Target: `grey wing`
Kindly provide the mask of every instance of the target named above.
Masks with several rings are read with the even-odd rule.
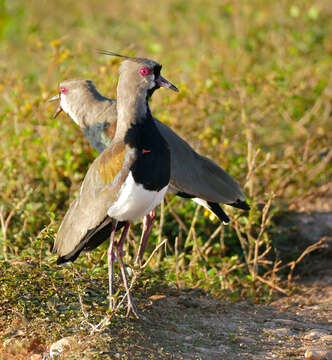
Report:
[[[162,135],[168,143],[171,154],[171,178],[169,187],[170,191],[175,193],[180,192],[186,193],[208,201],[227,204],[231,204],[240,201],[245,201],[245,197],[237,181],[233,178],[223,169],[213,161],[205,157],[200,155],[193,150],[191,146],[166,125],[155,119],[158,128]]]

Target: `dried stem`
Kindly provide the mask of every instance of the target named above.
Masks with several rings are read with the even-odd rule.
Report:
[[[273,282],[265,279],[262,277],[258,275],[256,275],[257,280],[258,280],[266,284],[272,288],[286,295],[288,295],[288,292],[277,285]]]
[[[169,210],[169,211],[175,219],[179,225],[180,228],[187,233],[188,232],[188,228],[187,227],[176,213],[173,209],[169,201],[167,205]]]
[[[261,245],[261,241],[260,241],[266,229],[266,226],[268,222],[268,220],[270,220],[267,215],[271,206],[272,200],[274,196],[272,194],[269,199],[267,203],[265,205],[263,209],[262,218],[259,235],[257,237],[255,241],[254,258],[252,273],[253,280],[255,280],[258,273],[258,261],[259,249]]]
[[[146,262],[141,266],[141,269],[143,269],[147,267],[147,265],[148,265],[155,254],[163,245],[167,243],[167,238],[165,238],[162,242],[157,245]]]
[[[30,192],[28,192],[28,194],[11,210],[7,216],[5,215],[5,211],[4,206],[1,206],[0,211],[0,220],[1,228],[3,236],[3,253],[5,261],[8,261],[8,251],[7,232],[11,221],[16,212],[21,209],[30,196]]]
[[[165,213],[165,207],[164,198],[161,203],[160,210],[160,219],[158,235],[158,243],[159,245],[162,241],[162,231],[164,223]],[[156,265],[158,269],[160,266],[162,253],[161,251],[158,255]]]
[[[303,252],[296,260],[289,263],[286,265],[290,266],[290,271],[288,275],[288,283],[290,283],[291,282],[294,270],[297,264],[302,261],[303,258],[310,253],[324,246],[323,243],[326,241],[327,237],[323,237],[317,242],[307,247]]]
[[[178,254],[178,246],[179,238],[178,235],[175,239],[175,257],[176,273],[176,282],[178,285],[179,281],[179,271]]]
[[[214,240],[224,227],[224,226],[222,223],[212,234],[202,247],[201,252],[204,253],[205,253],[206,249],[210,246],[210,243]]]

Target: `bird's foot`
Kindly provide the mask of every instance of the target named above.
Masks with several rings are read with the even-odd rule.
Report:
[[[133,301],[131,294],[129,292],[128,297],[128,301],[127,312],[126,316],[127,318],[130,314],[131,313],[137,318],[135,319],[139,319],[140,317],[138,313],[137,309]]]

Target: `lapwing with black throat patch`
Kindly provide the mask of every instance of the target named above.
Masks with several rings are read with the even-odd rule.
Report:
[[[154,118],[155,124],[163,137],[169,145],[171,156],[171,177],[168,191],[184,198],[192,199],[212,212],[226,225],[230,220],[219,204],[222,203],[249,211],[249,205],[245,202],[245,197],[237,181],[212,160],[195,152],[193,148],[169,127],[161,122]],[[53,97],[49,101],[61,100],[54,117],[58,115],[62,109],[77,123],[93,148],[100,152],[106,149],[113,140],[117,124],[117,117],[116,100],[108,98],[100,94],[91,80],[83,79],[68,79],[59,84],[59,94]],[[141,263],[147,240],[152,227],[155,214],[154,210],[144,218],[144,229],[136,259],[136,263]],[[108,238],[109,230],[105,227],[99,232],[95,232],[89,242],[90,246],[84,250],[92,250]],[[119,222],[118,227],[124,224]]]
[[[117,123],[114,138],[110,146],[100,154],[90,167],[82,184],[78,198],[72,203],[63,220],[56,238],[53,250],[59,255],[58,263],[75,260],[81,251],[90,249],[99,241],[93,236],[98,233],[103,237],[105,228],[111,230],[108,254],[110,307],[113,308],[113,265],[116,252],[126,292],[128,303],[127,316],[130,312],[139,317],[130,292],[123,260],[123,245],[131,222],[148,214],[161,202],[167,190],[170,177],[170,152],[167,143],[158,130],[151,114],[148,101],[154,91],[162,86],[177,91],[176,87],[160,75],[161,65],[152,60],[139,58],[131,58],[110,52],[103,51],[100,53],[125,58],[120,67],[120,74],[117,89]],[[119,242],[115,242],[115,233],[121,221],[124,226]]]

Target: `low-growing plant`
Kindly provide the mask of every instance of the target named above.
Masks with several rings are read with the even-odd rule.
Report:
[[[101,316],[106,288],[106,243],[90,254],[82,255],[72,267],[59,269],[51,252],[52,244],[60,222],[77,192],[89,165],[97,155],[90,147],[75,124],[65,115],[52,120],[53,106],[45,101],[56,93],[59,81],[74,77],[91,78],[103,94],[115,98],[119,60],[96,55],[95,48],[105,48],[131,55],[143,55],[161,61],[168,78],[181,89],[178,96],[161,91],[154,96],[153,109],[158,118],[172,127],[198,151],[212,158],[240,182],[251,206],[250,214],[225,206],[232,223],[225,227],[207,211],[189,201],[167,196],[158,213],[158,220],[153,228],[145,259],[144,271],[132,268],[133,279],[145,289],[172,284],[178,287],[202,287],[215,295],[236,300],[246,296],[258,300],[270,299],[274,292],[288,294],[295,268],[305,255],[322,246],[323,241],[282,258],[278,246],[279,239],[288,239],[288,233],[276,233],[277,219],[290,210],[288,205],[299,203],[305,194],[312,193],[331,179],[331,71],[332,45],[330,9],[325,0],[300,2],[223,1],[167,1],[162,4],[150,3],[148,9],[125,2],[73,2],[70,11],[64,11],[68,4],[62,0],[41,5],[37,2],[0,1],[0,51],[7,54],[0,57],[0,89],[2,100],[0,107],[0,252],[1,302],[16,308],[11,312],[33,317],[39,307],[49,316],[53,308],[55,313],[51,320],[70,318],[91,300],[95,307],[97,316]],[[142,225],[138,223],[132,226],[126,246],[126,263],[130,266],[135,258]],[[75,297],[84,293],[84,283],[88,278],[90,298],[80,305]],[[35,296],[29,297],[29,292],[41,294],[37,305]],[[0,316],[8,317],[8,310],[1,308]],[[62,280],[66,287],[56,296]],[[128,19],[126,25],[118,19]],[[98,19],[93,16],[99,10]]]

